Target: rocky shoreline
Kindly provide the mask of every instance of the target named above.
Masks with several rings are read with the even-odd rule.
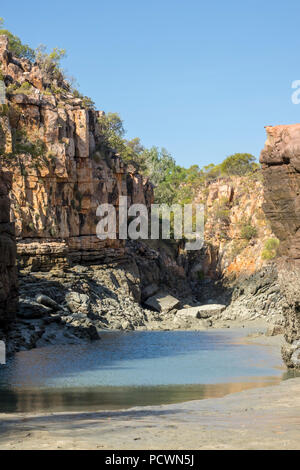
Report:
[[[47,271],[31,272],[22,269],[19,274],[19,308],[16,321],[6,330],[2,332],[2,337],[6,340],[8,353],[54,344],[65,344],[101,340],[101,330],[206,330],[212,328],[226,328],[263,319],[268,326],[269,334],[276,335],[283,332],[283,318],[281,314],[284,300],[280,293],[275,268],[271,267],[263,270],[231,288],[222,286],[219,281],[192,281],[185,277],[172,276],[166,269],[158,271],[158,277],[154,279],[153,261],[143,256],[130,257],[122,263],[113,263],[105,265],[80,265]],[[157,265],[161,263],[159,252],[155,252]],[[169,281],[162,283],[162,276]]]

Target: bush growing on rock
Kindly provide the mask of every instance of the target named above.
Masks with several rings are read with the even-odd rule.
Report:
[[[261,254],[262,259],[267,260],[271,260],[275,258],[276,257],[278,248],[280,243],[278,239],[276,238],[270,238],[265,242],[263,250]]]
[[[77,98],[81,99],[82,101],[83,106],[87,109],[95,109],[95,104],[93,100],[89,97],[86,96],[82,94],[76,89],[73,88],[72,91],[74,97]]]
[[[257,231],[256,227],[255,227],[249,223],[242,225],[241,230],[241,238],[244,239],[249,240],[249,241],[257,236]]]
[[[29,139],[25,131],[19,131],[15,132],[14,139],[14,152],[17,154],[30,154],[34,158],[42,157],[46,151],[46,145],[41,139],[37,137],[33,140]]]
[[[67,83],[65,79],[65,75],[60,65],[62,60],[66,55],[66,49],[55,48],[49,53],[46,52],[46,46],[40,45],[35,52],[35,60],[39,65],[42,71],[53,79],[54,77],[59,83],[58,89],[63,86],[67,89],[70,89],[70,84]],[[52,82],[51,86],[55,85]]]
[[[278,246],[279,248],[279,243],[280,243],[278,239],[276,238],[269,238],[265,243],[265,249],[270,250],[277,250]]]
[[[25,81],[26,82],[23,82],[21,86],[17,87],[19,86],[16,84],[12,84],[8,86],[6,90],[7,92],[7,94],[28,94],[32,93],[34,89],[30,83]]]

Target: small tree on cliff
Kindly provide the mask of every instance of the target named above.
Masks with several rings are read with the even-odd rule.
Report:
[[[243,176],[248,174],[252,172],[259,167],[254,156],[250,154],[246,153],[235,153],[224,160],[220,165],[220,170],[223,175],[234,175]]]
[[[61,61],[66,55],[66,49],[55,48],[49,53],[47,53],[47,47],[42,44],[38,46],[35,52],[35,59],[39,64],[42,70],[46,73],[53,73],[53,71],[58,70],[62,73],[61,66]]]
[[[129,141],[124,138],[126,131],[125,132],[123,121],[118,113],[109,112],[99,117],[98,121],[100,126],[101,132],[104,138],[105,143],[119,153],[123,160],[127,163],[131,163],[138,169],[144,173],[146,169],[145,159],[143,155],[145,149],[141,143],[139,138],[135,138]]]

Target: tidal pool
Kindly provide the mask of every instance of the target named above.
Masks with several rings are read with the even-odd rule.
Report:
[[[237,339],[242,336],[241,330],[213,330],[205,331],[106,332],[101,334],[101,341],[80,345],[51,346],[20,352],[10,359],[6,365],[0,365],[0,412],[51,411],[69,411],[115,409],[137,406],[166,404],[220,396],[254,387],[259,387],[278,383],[283,379],[284,370],[280,354],[269,347],[253,344],[238,344]]]

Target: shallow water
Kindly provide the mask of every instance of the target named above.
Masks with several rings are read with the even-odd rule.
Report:
[[[249,388],[279,383],[283,377],[282,362],[279,353],[275,354],[273,348],[257,345],[237,344],[236,340],[241,336],[241,331],[223,330],[205,332],[188,331],[134,332],[111,332],[103,333],[100,341],[82,345],[50,346],[17,353],[5,366],[0,366],[0,412],[27,411],[49,411],[114,409],[142,405],[152,405],[172,403],[219,396]]]

